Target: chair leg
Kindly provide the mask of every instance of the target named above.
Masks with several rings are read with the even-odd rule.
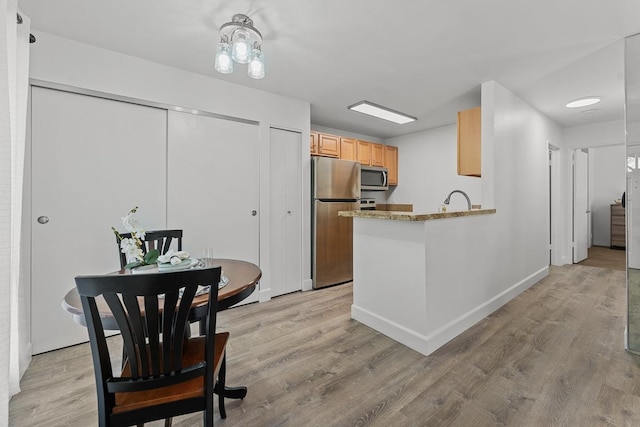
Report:
[[[169,418],[165,419],[165,427],[171,427],[172,425],[172,418]]]
[[[221,418],[224,419],[226,418],[226,414],[224,400],[224,395],[226,376],[226,355],[223,355],[223,359],[221,365],[218,377],[218,385],[220,392],[218,393],[219,401],[219,410]]]

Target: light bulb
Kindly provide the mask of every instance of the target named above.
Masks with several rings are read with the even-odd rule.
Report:
[[[245,64],[250,62],[251,51],[249,42],[250,36],[247,30],[241,29],[237,29],[232,36],[232,56],[233,60],[241,64]]]
[[[252,57],[250,62],[248,66],[248,73],[249,77],[256,79],[261,79],[265,77],[264,59],[264,55],[260,48],[254,48],[252,51]]]
[[[215,60],[215,70],[223,74],[228,74],[233,72],[233,63],[231,53],[231,49],[228,43],[221,41],[218,45]]]

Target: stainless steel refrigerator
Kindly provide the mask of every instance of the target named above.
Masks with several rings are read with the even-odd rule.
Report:
[[[356,162],[322,157],[312,157],[312,196],[313,200],[312,219],[312,273],[313,285],[315,289],[351,281],[353,277],[353,233],[352,218],[338,216],[338,211],[359,210],[360,188],[360,164]]]

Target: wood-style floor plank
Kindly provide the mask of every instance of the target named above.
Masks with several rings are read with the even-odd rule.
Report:
[[[248,396],[242,401],[226,400],[227,420],[215,419],[218,426],[473,426],[604,425],[625,426],[640,425],[640,358],[624,351],[623,337],[626,315],[625,272],[580,265],[552,267],[549,276],[429,356],[422,355],[349,318],[353,289],[348,285],[283,296],[266,303],[246,305],[219,313],[219,329],[232,332],[228,350],[228,384],[249,386]],[[88,345],[80,345],[36,356],[21,383],[22,390],[10,403],[10,426],[92,426],[97,420],[93,373]],[[200,414],[175,418],[174,427],[201,426]],[[119,352],[118,337],[111,337],[113,351]]]

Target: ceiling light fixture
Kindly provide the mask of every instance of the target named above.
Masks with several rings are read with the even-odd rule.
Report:
[[[366,101],[361,101],[348,107],[348,109],[389,121],[399,124],[404,124],[418,120],[416,118],[382,106]]]
[[[228,74],[233,72],[234,61],[241,64],[248,64],[248,69],[247,74],[252,78],[257,79],[261,79],[265,77],[264,55],[262,51],[262,35],[253,25],[253,21],[247,16],[243,14],[235,14],[230,22],[223,24],[220,29],[220,41],[218,44],[215,59],[215,70],[223,74]]]
[[[588,106],[596,104],[600,102],[602,98],[595,96],[590,96],[588,97],[580,98],[572,101],[566,104],[567,109],[568,108],[576,108]]]

